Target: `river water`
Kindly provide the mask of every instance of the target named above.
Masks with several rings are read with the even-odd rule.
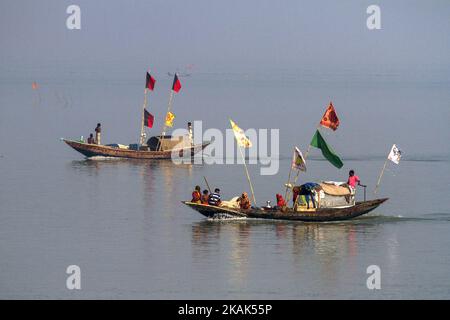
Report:
[[[390,148],[394,142],[404,151],[400,165],[388,164],[378,195],[391,199],[369,215],[348,222],[312,223],[269,221],[209,221],[179,202],[189,199],[193,186],[200,184],[204,188],[203,176],[207,177],[212,187],[220,187],[225,199],[249,190],[242,164],[217,165],[177,165],[167,161],[87,160],[60,141],[61,137],[87,137],[98,121],[102,123],[104,143],[133,143],[138,139],[143,83],[135,77],[97,82],[95,76],[76,75],[62,79],[49,77],[39,82],[39,89],[31,90],[31,79],[2,80],[0,84],[0,263],[0,298],[34,298],[215,299],[293,299],[346,298],[387,299],[450,298],[450,160],[448,119],[450,95],[448,78],[437,76],[411,78],[394,74],[364,76],[346,73],[326,75],[282,74],[268,78],[257,74],[200,74],[182,79],[183,89],[174,99],[175,127],[184,127],[187,121],[203,120],[203,128],[228,129],[228,116],[244,128],[280,128],[279,170],[277,175],[260,175],[261,164],[248,165],[259,206],[275,198],[275,193],[282,192],[287,177],[292,147],[297,144],[304,151],[326,106],[332,99],[342,124],[335,133],[325,131],[325,138],[343,159],[344,167],[339,171],[323,160],[318,150],[312,150],[307,173],[300,175],[300,181],[346,180],[348,169],[354,169],[368,188],[367,196],[371,199],[374,185]],[[169,77],[160,74],[157,90],[149,95],[149,110],[155,114],[155,127],[148,134],[159,134],[168,97]],[[67,290],[66,267],[77,264],[81,270],[81,290]],[[369,290],[366,285],[369,265],[378,265],[381,271],[381,290]]]

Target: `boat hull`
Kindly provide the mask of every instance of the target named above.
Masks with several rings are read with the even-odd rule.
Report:
[[[172,150],[158,151],[148,151],[138,150],[122,149],[108,146],[93,144],[89,144],[70,140],[62,139],[65,143],[88,158],[95,157],[110,157],[117,158],[140,159],[171,159],[172,155],[172,152],[177,152],[180,157],[187,153],[192,155],[204,149],[209,143],[205,143],[200,145],[196,145],[192,147]]]
[[[181,202],[208,218],[219,218],[223,217],[238,218],[263,219],[276,220],[285,220],[311,222],[317,222],[338,221],[349,220],[368,213],[376,208],[389,198],[381,198],[383,199],[378,199],[361,202],[357,202],[354,206],[341,208],[322,208],[312,211],[298,211],[296,212],[291,209],[284,212],[277,210],[270,210],[256,209],[245,211],[221,207],[198,204],[187,201]]]

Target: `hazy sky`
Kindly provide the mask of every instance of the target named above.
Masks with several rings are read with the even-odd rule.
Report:
[[[220,71],[241,72],[308,69],[316,71],[339,70],[357,70],[388,71],[394,69],[450,70],[450,1],[375,1],[310,1],[288,0],[281,1],[253,0],[232,0],[220,1],[202,0],[188,1],[162,0],[158,1],[48,0],[35,1],[13,0],[1,0],[0,5],[0,72],[50,71],[119,69],[133,72],[151,67],[164,72],[194,64],[197,72],[215,72]],[[67,30],[66,25],[66,9],[71,3],[81,6],[81,30]],[[381,30],[370,30],[366,27],[367,7],[374,3],[381,7]]]

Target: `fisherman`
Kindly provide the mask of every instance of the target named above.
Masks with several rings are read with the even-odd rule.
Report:
[[[301,195],[305,196],[306,203],[307,205],[307,209],[309,209],[309,201],[310,199],[312,203],[314,208],[316,208],[316,205],[314,197],[314,187],[318,184],[312,183],[306,183],[302,185],[294,187],[293,190],[293,196],[294,208],[297,203],[297,197]]]
[[[219,206],[221,203],[220,189],[218,188],[216,188],[213,193],[210,194],[208,200],[208,204],[214,206]]]
[[[96,140],[96,144],[100,145],[101,143],[101,125],[102,124],[98,123],[95,129],[96,137],[95,142]]]
[[[90,135],[87,140],[87,143],[90,144],[95,144],[95,141],[92,133],[90,133]]]
[[[280,194],[276,194],[277,203],[277,207],[280,209],[286,206],[286,203],[282,195]]]
[[[356,186],[357,185],[362,186],[362,185],[358,176],[356,175],[355,174],[354,170],[350,170],[349,173],[349,177],[347,183],[352,189],[353,190],[355,190]]]
[[[203,189],[203,193],[201,197],[201,204],[207,205],[208,203],[209,195],[209,191],[205,189],[204,191]]]
[[[248,196],[247,192],[243,192],[240,198],[237,200],[239,204],[241,210],[247,210],[251,208],[251,203],[248,197]]]
[[[200,204],[201,202],[201,190],[200,186],[197,185],[192,193],[192,198],[191,202],[194,203]]]

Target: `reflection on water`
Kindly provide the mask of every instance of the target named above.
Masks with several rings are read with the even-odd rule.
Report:
[[[238,287],[244,282],[248,274],[248,269],[250,254],[250,238],[252,225],[245,221],[234,221],[233,223],[217,221],[211,221],[206,220],[192,225],[192,236],[193,258],[198,263],[212,259],[219,252],[225,252],[226,255],[223,267],[226,268],[227,279],[231,282],[230,285]]]
[[[358,82],[358,90],[342,90],[342,84],[349,76],[326,75],[315,81],[295,81],[295,90],[284,81],[272,86],[269,100],[265,81],[238,81],[232,86],[217,86],[217,75],[191,81],[192,91],[203,92],[201,100],[186,95],[183,103],[189,111],[179,117],[186,119],[192,115],[204,121],[204,128],[224,128],[228,115],[242,113],[245,105],[259,114],[247,124],[256,128],[280,128],[280,173],[275,176],[260,176],[258,166],[248,166],[258,200],[272,199],[283,188],[291,162],[292,145],[308,145],[314,124],[322,111],[324,92],[340,102],[340,112],[346,125],[328,137],[345,161],[341,171],[327,163],[317,150],[311,154],[307,172],[302,175],[303,181],[346,179],[348,170],[355,169],[366,185],[374,187],[388,148],[394,141],[405,149],[405,158],[383,176],[379,195],[391,198],[371,215],[343,223],[314,224],[297,222],[259,221],[211,222],[179,202],[188,199],[195,184],[206,187],[202,176],[206,176],[212,188],[219,187],[226,200],[249,189],[242,165],[174,165],[171,161],[118,159],[71,161],[82,157],[56,139],[63,136],[77,137],[93,128],[85,122],[97,119],[105,125],[105,141],[134,141],[136,128],[123,125],[136,123],[136,115],[123,105],[136,97],[135,85],[62,83],[54,88],[66,96],[55,99],[47,95],[38,106],[31,106],[33,96],[22,94],[34,79],[28,79],[26,83],[1,84],[0,141],[4,146],[0,156],[0,251],[0,297],[34,298],[38,297],[73,298],[73,293],[64,289],[66,265],[79,263],[85,275],[85,285],[77,297],[86,298],[229,298],[266,299],[289,298],[448,298],[450,259],[450,201],[448,195],[450,177],[448,143],[448,107],[441,101],[449,101],[449,91],[446,86],[426,82],[375,84],[371,81]],[[367,265],[379,264],[383,276],[381,292],[368,291],[365,285]],[[287,109],[288,117],[273,117],[274,107]],[[403,130],[392,131],[400,118],[405,118]],[[299,96],[304,97],[301,110],[293,103]],[[398,100],[412,112],[405,113]],[[371,123],[360,120],[365,116],[372,119]],[[434,106],[431,113],[424,105]],[[78,96],[72,104],[69,96]]]
[[[347,272],[352,274],[360,272],[356,257],[365,249],[366,244],[373,240],[383,227],[383,224],[373,223],[362,225],[351,223],[308,223],[258,220],[214,221],[205,220],[192,225],[191,242],[193,253],[193,258],[198,264],[207,263],[220,252],[226,252],[227,256],[226,262],[227,272],[230,281],[236,286],[246,281],[249,272],[255,268],[264,268],[267,261],[262,260],[254,267],[250,262],[251,257],[259,255],[262,249],[266,258],[271,260],[278,255],[290,256],[294,273],[302,274],[307,272],[320,274],[322,282],[327,286],[335,286],[340,274],[340,270],[344,263]],[[394,260],[396,253],[393,249],[388,253]],[[310,270],[311,264],[315,266],[316,270]],[[277,268],[272,271],[276,274]]]
[[[178,205],[178,201],[173,202],[173,192],[176,188],[177,179],[181,176],[186,179],[192,176],[194,164],[175,164],[171,161],[151,160],[123,159],[108,158],[106,159],[93,159],[75,160],[70,162],[70,167],[83,173],[87,173],[90,176],[97,176],[101,170],[109,171],[112,174],[116,174],[121,170],[127,173],[134,173],[142,183],[143,187],[143,192],[139,191],[143,196],[144,207],[149,208],[156,203],[164,204],[169,210],[169,212],[173,212]],[[124,187],[127,185],[124,177]],[[186,194],[190,193],[184,190]]]

